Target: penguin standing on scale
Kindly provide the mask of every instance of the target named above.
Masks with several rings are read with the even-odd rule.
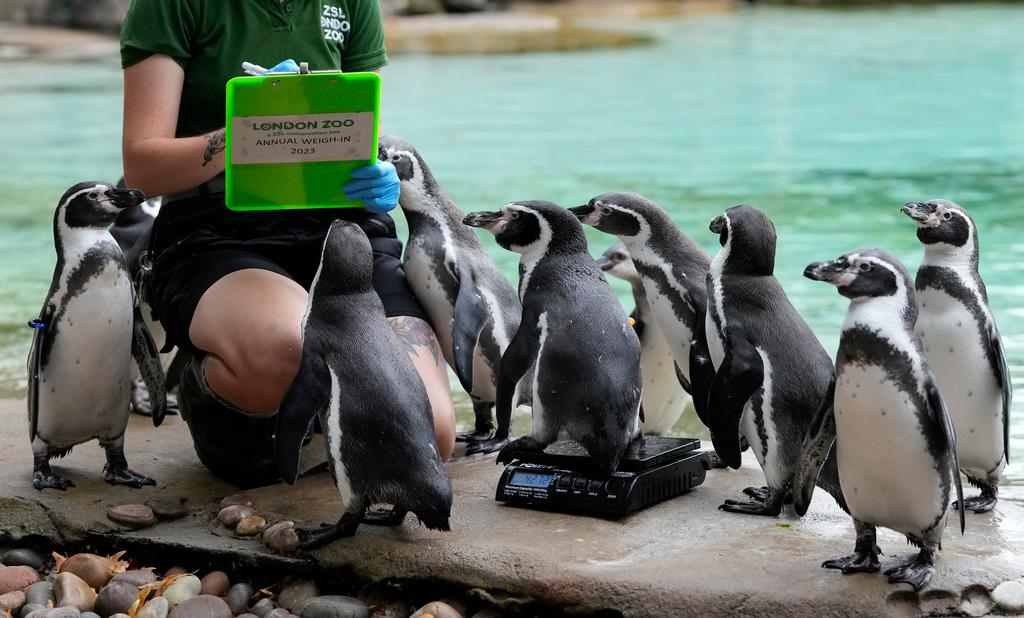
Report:
[[[122,253],[108,230],[120,212],[143,202],[145,198],[138,190],[119,189],[102,182],[82,182],[70,188],[61,199],[55,213],[53,227],[58,262],[40,316],[29,323],[35,329],[28,361],[28,416],[34,459],[33,485],[36,489],[73,487],[74,483],[55,474],[48,465],[52,458],[65,456],[75,445],[98,438],[107,455],[102,477],[109,483],[137,487],[156,484],[153,479],[129,469],[122,449],[130,408],[131,363],[133,356],[149,389],[153,424],[159,427],[166,413],[166,393],[158,352],[135,302],[132,280]]]
[[[475,416],[475,430],[457,435],[460,440],[468,441],[467,454],[491,452],[483,444],[493,433],[492,411],[496,396],[496,379],[498,363],[519,325],[522,304],[511,284],[482,248],[476,235],[461,222],[465,216],[439,185],[425,162],[413,146],[396,136],[382,136],[379,145],[379,160],[393,162],[401,183],[400,203],[409,225],[409,236],[404,255],[406,277],[414,293],[424,307],[441,344],[444,355],[472,400]]]
[[[572,213],[550,202],[530,201],[506,204],[500,211],[472,213],[465,218],[465,224],[490,230],[500,246],[521,254],[519,288],[523,305],[523,318],[499,365],[496,409],[499,426],[492,447],[508,442],[513,395],[522,378],[533,368],[533,421],[531,434],[504,445],[497,458],[499,463],[507,463],[521,451],[541,451],[565,429],[570,438],[581,444],[604,472],[614,473],[629,443],[639,435],[641,393],[640,342],[611,289],[589,252],[582,226]]]
[[[916,289],[921,309],[916,325],[928,362],[934,373],[956,430],[958,455],[961,469],[971,483],[981,489],[981,495],[966,499],[964,507],[977,513],[989,512],[996,506],[1000,478],[1009,461],[1009,421],[1012,390],[1001,338],[988,303],[987,291],[979,273],[979,244],[977,228],[972,217],[962,207],[948,200],[934,200],[927,202],[909,202],[901,210],[917,223],[917,236],[925,248],[924,259],[917,272]]]
[[[904,265],[886,252],[875,249],[857,249],[834,260],[809,264],[804,273],[808,278],[836,285],[840,294],[850,300],[837,352],[834,407],[823,406],[807,440],[818,456],[803,459],[794,492],[794,505],[799,514],[806,512],[821,463],[834,441],[840,481],[857,534],[854,554],[824,562],[823,568],[840,569],[844,574],[880,571],[879,549],[876,543],[876,526],[883,526],[905,534],[911,544],[921,549],[918,556],[906,563],[886,570],[890,583],[908,583],[918,591],[928,585],[934,573],[934,561],[946,524],[951,494],[956,491],[961,533],[964,528],[964,509],[953,425],[914,328],[918,316],[917,299]]]

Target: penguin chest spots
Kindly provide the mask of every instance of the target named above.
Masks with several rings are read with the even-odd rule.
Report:
[[[646,433],[660,434],[668,432],[682,413],[689,399],[676,378],[673,357],[666,340],[657,324],[649,319],[645,324],[641,344],[641,369],[643,381],[643,402],[645,417],[643,428]]]
[[[693,333],[693,329],[678,317],[672,299],[661,291],[658,285],[647,286],[645,281],[645,288],[647,292],[653,314],[667,341],[674,357],[684,375],[689,379],[689,351]]]
[[[888,379],[883,368],[876,365],[846,365],[837,376],[835,399],[835,415],[837,427],[837,456],[841,486],[851,512],[855,518],[906,533],[921,536],[935,523],[937,515],[944,511],[947,498],[936,463],[931,456],[911,397]]]
[[[452,363],[452,324],[456,294],[451,294],[451,288],[456,284],[448,272],[439,272],[439,268],[443,269],[445,265],[436,263],[431,255],[420,244],[410,244],[407,248],[404,265],[406,278],[417,298],[423,306],[442,345],[446,358]]]

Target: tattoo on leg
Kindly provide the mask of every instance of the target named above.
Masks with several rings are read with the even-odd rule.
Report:
[[[206,136],[208,141],[207,147],[203,156],[203,165],[204,167],[211,162],[214,156],[225,150],[226,144],[225,129],[220,129]]]
[[[444,365],[444,360],[436,336],[430,326],[422,319],[406,316],[388,318],[392,328],[407,351],[414,352],[414,348],[419,347],[425,348],[438,365]]]

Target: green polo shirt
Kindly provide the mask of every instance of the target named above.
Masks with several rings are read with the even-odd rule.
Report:
[[[185,75],[176,132],[179,137],[200,135],[225,126],[225,84],[230,79],[244,74],[240,64],[247,61],[269,68],[288,58],[308,62],[311,70],[371,71],[380,68],[387,62],[379,0],[133,0],[123,23],[121,35],[122,67],[128,67],[154,54],[164,54],[171,57],[184,69]]]

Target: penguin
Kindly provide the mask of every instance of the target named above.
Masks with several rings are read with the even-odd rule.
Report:
[[[654,317],[667,339],[677,366],[678,379],[685,390],[692,395],[696,411],[705,426],[709,422],[706,407],[708,390],[714,375],[704,332],[704,313],[706,309],[706,280],[710,262],[708,253],[679,229],[660,206],[638,194],[613,192],[600,195],[571,210],[582,222],[617,237],[626,245],[634,265],[642,280]]]
[[[474,232],[461,223],[465,215],[439,185],[424,160],[412,145],[395,136],[383,136],[379,141],[378,159],[394,163],[401,185],[400,204],[408,221],[409,236],[404,255],[406,278],[413,292],[426,310],[445,357],[473,402],[475,421],[474,431],[457,434],[457,438],[468,443],[467,454],[484,453],[480,442],[491,437],[494,429],[492,410],[494,406],[497,366],[519,324],[522,305],[512,285],[482,248]]]
[[[934,573],[934,561],[946,523],[951,493],[956,491],[961,533],[965,523],[954,427],[915,330],[918,308],[914,288],[905,267],[893,256],[879,249],[857,249],[830,261],[812,263],[805,269],[805,277],[833,284],[851,302],[842,327],[836,362],[833,407],[824,406],[813,426],[811,440],[823,444],[835,443],[840,483],[857,533],[854,554],[824,562],[823,568],[841,569],[844,574],[880,571],[879,550],[876,544],[876,526],[883,526],[900,532],[921,551],[914,559],[886,571],[890,583],[907,583],[918,591],[928,585]],[[802,464],[794,497],[797,513],[807,510],[820,457],[810,465]]]
[[[123,451],[124,435],[128,419],[130,394],[130,362],[134,357],[150,391],[153,425],[160,426],[166,412],[165,390],[158,352],[135,302],[132,281],[123,255],[108,229],[121,211],[145,201],[142,193],[132,189],[118,189],[104,182],[82,182],[65,191],[56,209],[53,226],[57,261],[51,284],[39,316],[30,322],[34,333],[27,364],[29,429],[34,456],[33,484],[38,491],[48,487],[63,490],[75,484],[53,473],[48,460],[68,454],[75,445],[97,438],[106,452],[107,462],[102,472],[106,482],[137,487],[156,484],[153,479],[129,469]]]
[[[320,265],[311,285],[306,312],[302,322],[302,351],[300,368],[286,392],[276,418],[276,459],[281,478],[292,485],[298,476],[299,451],[315,417],[319,416],[331,471],[341,498],[343,513],[336,524],[298,531],[302,547],[309,549],[355,533],[360,523],[399,525],[411,510],[428,529],[448,531],[452,498],[451,485],[436,447],[432,414],[427,393],[415,369],[387,321],[383,305],[372,285],[372,251],[367,237],[357,224],[339,219],[331,224],[323,245]],[[369,511],[371,504],[392,504],[391,510]]]
[[[1000,479],[1009,461],[1009,421],[1012,390],[1001,338],[988,302],[986,287],[979,274],[979,245],[977,227],[965,209],[948,200],[934,200],[927,202],[909,202],[901,210],[917,223],[917,236],[925,248],[924,258],[916,277],[916,290],[920,308],[916,329],[921,338],[927,360],[934,373],[950,413],[957,436],[957,452],[962,471],[971,483],[981,489],[981,495],[966,499],[965,507],[976,513],[990,512],[996,505]]]
[[[690,397],[682,388],[678,382],[672,354],[667,341],[653,317],[640,276],[635,267],[624,244],[620,243],[607,249],[597,261],[599,267],[603,272],[630,283],[635,304],[635,308],[630,317],[641,344],[641,371],[643,378],[643,403],[644,417],[641,424],[642,432],[647,435],[662,435],[669,432],[691,401]]]
[[[498,428],[492,441],[504,443],[496,461],[507,464],[520,452],[543,450],[563,430],[586,449],[599,468],[609,474],[615,471],[629,443],[638,436],[642,381],[640,366],[640,342],[611,289],[589,252],[581,223],[572,213],[548,201],[510,202],[496,212],[476,212],[465,217],[465,224],[491,230],[500,246],[521,254],[519,291],[523,305],[522,321],[499,365],[496,408]],[[531,434],[508,443],[513,394],[518,383],[533,366],[533,422]]]
[[[788,299],[774,272],[777,237],[774,224],[764,212],[749,205],[734,206],[710,222],[710,231],[719,235],[721,247],[709,266],[706,330],[710,354],[716,371],[709,394],[710,427],[716,452],[732,468],[740,467],[741,437],[750,445],[764,473],[768,487],[745,489],[750,501],[727,500],[720,509],[731,512],[771,516],[778,515],[792,489],[810,424],[826,400],[833,378],[832,361],[812,331]],[[834,458],[817,481],[843,505]]]

